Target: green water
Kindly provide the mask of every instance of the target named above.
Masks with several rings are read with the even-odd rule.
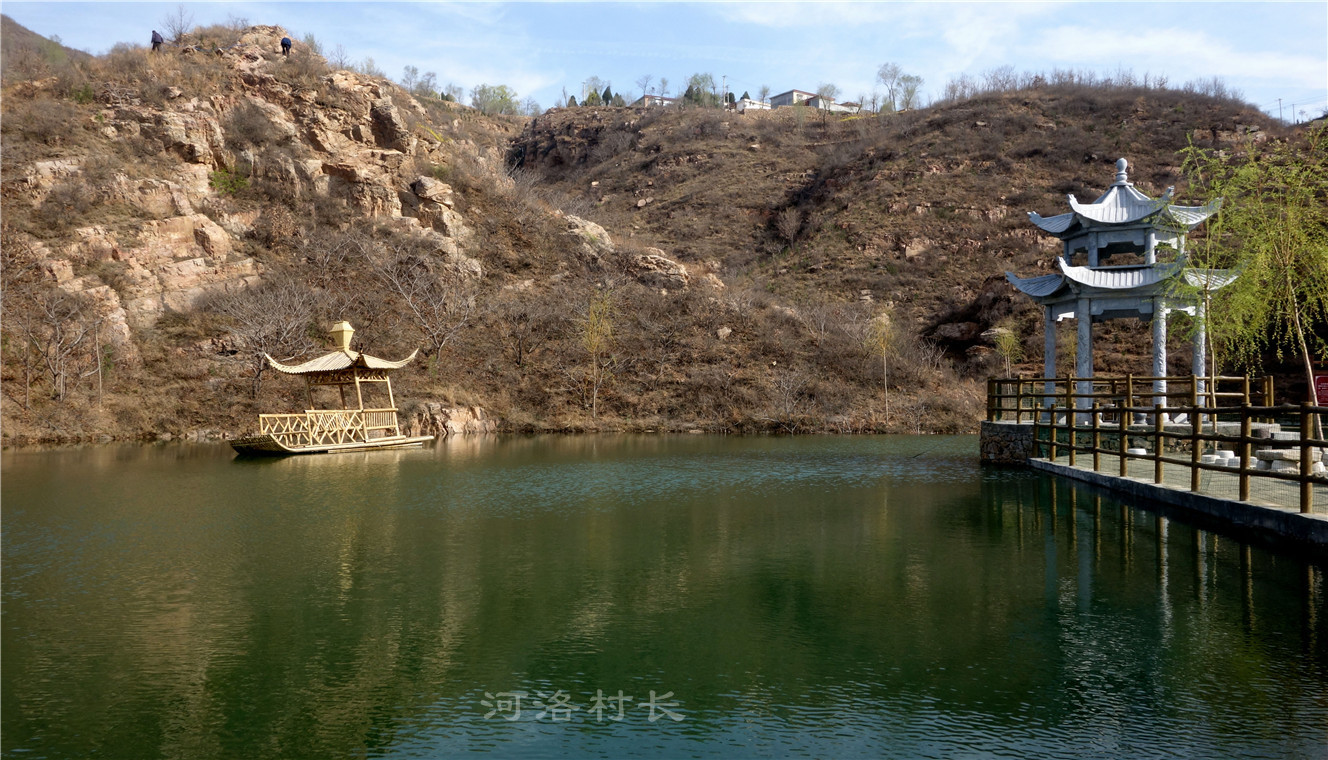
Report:
[[[0,672],[0,740],[5,757],[84,758],[626,757],[1328,757],[1328,608],[1324,566],[1217,536],[1038,474],[978,467],[974,438],[731,438],[677,437],[474,438],[420,450],[245,461],[223,446],[115,447],[3,454],[3,668]]]

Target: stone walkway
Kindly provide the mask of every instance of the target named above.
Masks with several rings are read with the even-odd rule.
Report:
[[[1250,498],[1248,503],[1290,511],[1299,512],[1299,482],[1289,481],[1252,475],[1250,479]],[[1233,501],[1239,501],[1239,475],[1234,472],[1200,470],[1200,494]],[[1163,484],[1173,488],[1189,490],[1191,478],[1190,468],[1182,465],[1163,463]],[[1127,461],[1127,477],[1147,483],[1154,483],[1154,464],[1153,460],[1131,459]],[[1312,485],[1313,495],[1312,514],[1328,516],[1328,480]],[[1100,465],[1097,471],[1102,475],[1119,476],[1119,460],[1116,455],[1100,455]],[[1075,469],[1093,471],[1092,455],[1076,453]],[[1069,454],[1050,460],[1044,457],[1039,459],[1069,466]]]

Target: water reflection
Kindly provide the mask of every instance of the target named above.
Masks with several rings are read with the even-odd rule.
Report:
[[[1220,537],[1037,474],[977,468],[971,438],[729,439],[693,436],[457,438],[431,448],[253,462],[234,460],[224,447],[104,448],[4,455],[3,739],[6,751],[41,757],[429,756],[491,752],[507,756],[592,755],[1016,755],[1020,757],[1310,755],[1328,744],[1323,567]],[[480,704],[498,692],[524,692],[529,710],[513,723]],[[589,710],[596,692],[631,695],[622,721],[596,720]],[[673,692],[684,721],[649,721],[650,691]],[[534,717],[560,689],[579,709],[565,722]]]

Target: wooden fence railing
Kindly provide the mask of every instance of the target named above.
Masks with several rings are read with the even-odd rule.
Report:
[[[269,435],[288,447],[316,446],[366,442],[372,438],[399,434],[397,411],[394,407],[381,409],[327,410],[309,410],[295,414],[259,414],[259,433]]]
[[[1313,485],[1328,485],[1323,463],[1328,440],[1315,436],[1319,415],[1328,414],[1328,407],[1306,404],[1271,406],[1271,378],[1169,378],[1166,393],[1155,392],[1152,377],[1093,378],[1093,393],[1076,392],[1080,378],[996,379],[989,381],[988,420],[1032,424],[1037,456],[1053,460],[1066,455],[1071,466],[1078,466],[1078,454],[1092,456],[1094,471],[1102,471],[1102,456],[1117,457],[1118,476],[1125,477],[1131,459],[1152,462],[1154,483],[1162,483],[1164,464],[1188,467],[1191,491],[1200,491],[1200,472],[1215,471],[1237,476],[1240,501],[1249,500],[1252,477],[1296,482],[1299,486],[1299,509],[1304,514],[1313,510]],[[1162,403],[1161,397],[1185,399],[1186,404]]]
[[[1199,406],[1201,402],[1211,407],[1249,405],[1273,406],[1273,377],[1219,376],[1202,377],[1190,376],[1159,377],[1126,375],[1117,377],[1076,378],[994,378],[988,380],[987,420],[994,421],[1009,419],[1012,414],[1017,423],[1038,413],[1045,416],[1047,407],[1076,407],[1084,410],[1095,402],[1104,407],[1130,407],[1159,404],[1170,408],[1176,402],[1190,406]],[[1090,392],[1082,392],[1082,388],[1091,388]]]

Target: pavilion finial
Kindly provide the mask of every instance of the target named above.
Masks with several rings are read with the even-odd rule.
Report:
[[[1116,168],[1115,185],[1125,185],[1129,184],[1127,175],[1128,163],[1125,158],[1119,158],[1115,164]]]
[[[348,322],[343,320],[333,326],[330,332],[332,337],[333,345],[333,349],[338,351],[349,352],[350,348],[351,337],[355,331],[353,327]]]

